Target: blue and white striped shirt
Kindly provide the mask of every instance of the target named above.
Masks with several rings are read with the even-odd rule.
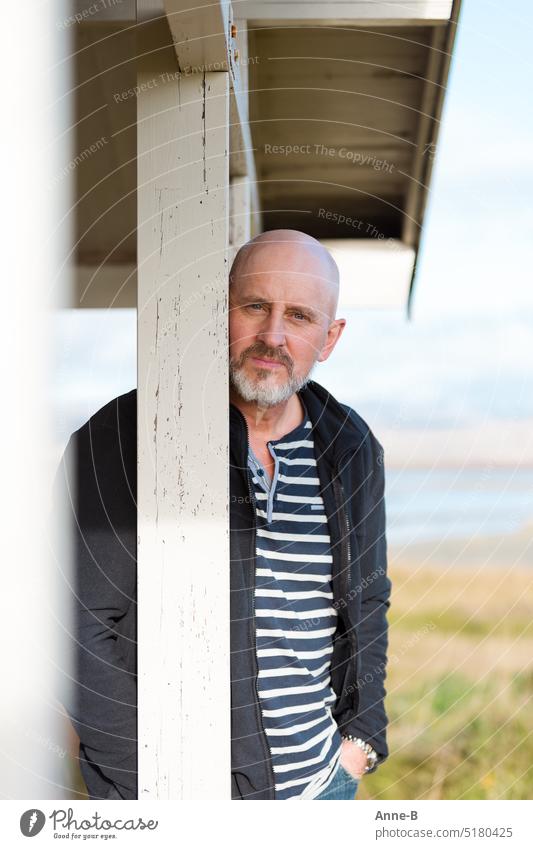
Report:
[[[330,539],[314,454],[311,422],[305,409],[304,422],[282,438],[267,442],[275,462],[272,482],[249,446],[248,463],[253,473],[257,523],[255,606],[259,698],[274,771],[276,799],[313,799],[328,786],[339,766],[341,736],[330,711],[336,696],[330,685],[330,666],[338,614],[333,605]]]

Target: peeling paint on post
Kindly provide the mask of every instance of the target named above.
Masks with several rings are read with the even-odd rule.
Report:
[[[138,141],[138,601],[139,799],[229,799],[231,795],[230,733],[229,474],[227,293],[229,146],[229,81],[227,72],[176,76],[177,63],[172,50],[146,51],[139,58]],[[170,75],[164,85],[147,86],[149,81],[168,71]]]

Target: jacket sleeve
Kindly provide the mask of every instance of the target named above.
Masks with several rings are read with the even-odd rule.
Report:
[[[71,436],[56,473],[53,498],[54,508],[63,511],[62,526],[70,531],[70,566],[60,571],[67,587],[62,597],[66,604],[63,655],[70,657],[70,668],[64,671],[69,683],[62,687],[63,704],[80,739],[80,768],[90,796],[96,799],[137,799],[137,688],[134,668],[135,648],[128,649],[121,624],[127,615],[130,622],[134,616],[136,585],[135,551],[131,551],[136,535],[132,509],[126,506],[127,490],[124,480],[124,469],[115,457],[116,432],[109,428],[91,428],[89,423]]]
[[[364,474],[365,497],[363,501],[364,509],[355,531],[358,540],[361,583],[361,615],[357,630],[358,664],[357,688],[359,697],[357,712],[353,719],[344,725],[343,733],[362,738],[371,745],[378,755],[378,760],[369,772],[373,772],[389,756],[386,733],[388,721],[384,703],[388,640],[387,612],[390,605],[391,582],[387,575],[387,559],[384,456],[383,448],[370,431]]]

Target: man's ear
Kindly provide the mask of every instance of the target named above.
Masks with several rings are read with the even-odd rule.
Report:
[[[318,359],[318,362],[323,362],[329,358],[341,336],[345,326],[346,326],[346,319],[341,318],[339,319],[335,319],[329,326],[325,344]]]

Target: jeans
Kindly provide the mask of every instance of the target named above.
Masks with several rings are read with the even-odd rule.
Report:
[[[315,800],[354,800],[359,783],[359,779],[353,778],[344,768],[340,763],[338,769],[333,779],[325,790],[321,794],[317,796]]]

